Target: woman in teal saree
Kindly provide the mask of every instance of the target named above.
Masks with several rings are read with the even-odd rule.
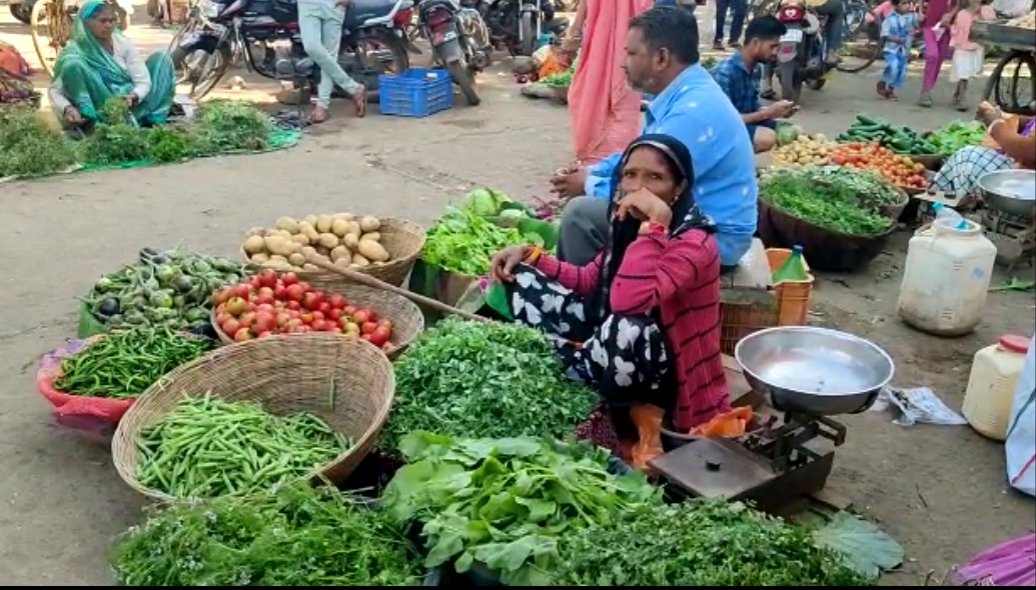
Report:
[[[165,123],[172,105],[175,92],[175,76],[173,64],[167,54],[157,51],[144,60],[131,42],[116,29],[116,18],[110,5],[98,0],[91,0],[83,5],[76,17],[71,41],[61,52],[55,65],[54,80],[49,93],[52,105],[63,121],[72,127],[99,121],[101,109],[108,100],[114,97],[124,97],[129,103],[133,117],[141,125],[157,125]]]

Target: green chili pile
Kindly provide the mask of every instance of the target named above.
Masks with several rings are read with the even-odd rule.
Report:
[[[144,432],[138,445],[142,455],[138,475],[141,484],[177,498],[197,497],[202,498],[246,494],[296,480],[325,465],[350,448],[353,443],[308,412],[276,417],[266,412],[258,403],[224,401],[207,394],[199,398],[186,398],[169,414]]]
[[[274,587],[420,586],[424,570],[414,548],[387,516],[336,490],[302,485],[284,486],[275,493],[262,492],[249,496],[175,502],[166,506],[149,508],[149,518],[144,526],[134,527],[115,540],[110,560],[118,585],[124,586],[220,587],[249,586]]]
[[[120,399],[132,398],[139,395],[172,369],[202,356],[216,345],[209,338],[195,337],[175,332],[167,328],[139,328],[110,333],[73,356],[63,359],[61,365],[62,374],[53,384],[57,390],[74,395]]]
[[[845,169],[807,168],[797,169],[780,169],[770,173],[760,180],[760,196],[767,202],[790,215],[819,227],[854,236],[866,236],[879,235],[889,230],[897,221],[881,213],[881,208],[892,204],[898,194],[886,183],[880,182],[872,175]]]

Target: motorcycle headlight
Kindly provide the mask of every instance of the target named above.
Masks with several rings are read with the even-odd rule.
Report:
[[[199,5],[200,10],[202,15],[207,18],[215,18],[219,15],[221,7],[217,4],[208,0],[203,0]]]

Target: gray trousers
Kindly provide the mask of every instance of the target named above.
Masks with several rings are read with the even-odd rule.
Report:
[[[346,9],[323,1],[303,0],[298,3],[299,26],[304,48],[307,54],[320,69],[320,79],[317,98],[318,106],[329,108],[333,89],[336,84],[351,97],[360,90],[360,85],[347,74],[338,63],[338,58],[342,34],[342,28]]]
[[[608,201],[584,196],[572,198],[564,208],[560,224],[557,251],[558,259],[579,266],[588,265],[605,248],[611,227],[608,217]],[[721,268],[722,275],[736,270],[735,265]]]

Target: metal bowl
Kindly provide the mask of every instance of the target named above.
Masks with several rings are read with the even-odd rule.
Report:
[[[997,171],[985,174],[979,179],[978,184],[982,197],[990,207],[1000,212],[1023,217],[1028,219],[1036,215],[1036,171],[1028,170],[1013,169]]]
[[[740,365],[749,384],[757,391],[767,396],[772,406],[779,410],[795,412],[815,416],[830,416],[862,412],[873,404],[882,388],[888,384],[894,374],[894,363],[887,353],[873,343],[850,334],[828,329],[803,326],[782,326],[758,331],[742,339],[735,348],[735,358]]]

